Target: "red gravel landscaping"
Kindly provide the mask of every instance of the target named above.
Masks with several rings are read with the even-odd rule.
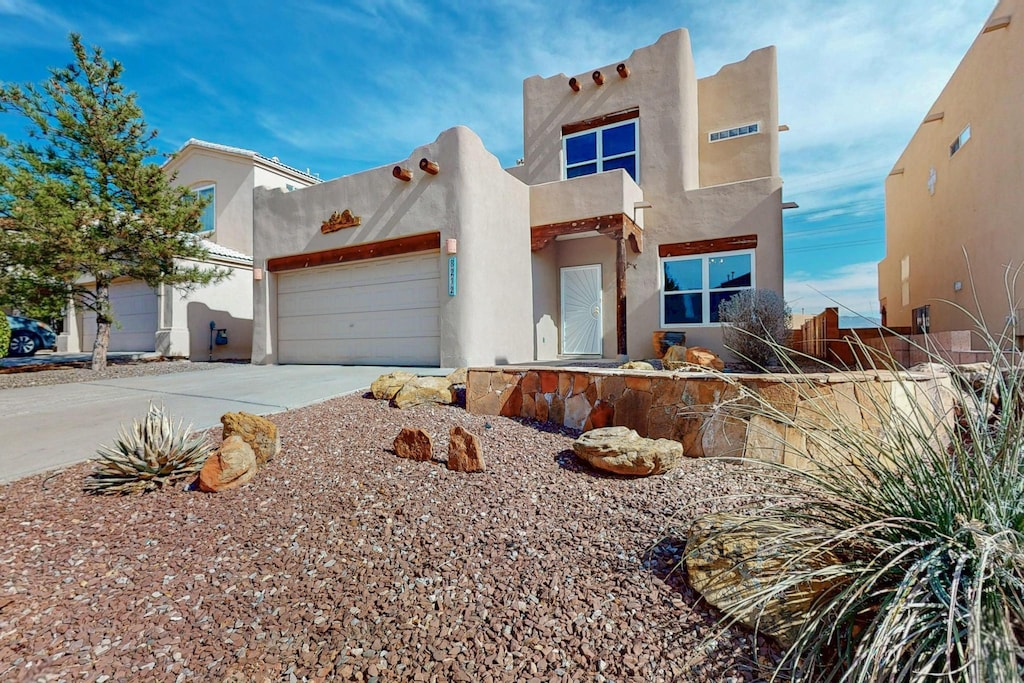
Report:
[[[752,635],[738,628],[712,639],[717,613],[700,603],[675,568],[689,516],[718,506],[714,497],[754,490],[751,475],[735,466],[691,459],[666,476],[632,479],[594,474],[570,454],[574,433],[528,422],[472,415],[457,407],[424,407],[401,411],[367,398],[351,396],[270,417],[280,428],[284,449],[250,484],[238,490],[212,495],[176,489],[131,497],[88,496],[80,491],[89,463],[0,486],[0,681],[187,681],[731,681],[756,681]],[[482,474],[451,473],[443,465],[450,426],[461,425],[480,437],[488,470]],[[393,438],[406,426],[424,428],[434,438],[435,462],[399,460],[391,450]]]

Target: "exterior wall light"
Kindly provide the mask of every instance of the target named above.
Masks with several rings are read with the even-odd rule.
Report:
[[[393,169],[392,174],[395,178],[403,181],[408,182],[412,179],[412,174],[411,170],[404,168],[397,164]]]
[[[439,166],[437,163],[426,158],[422,158],[419,162],[419,168],[423,171],[431,175],[437,175],[439,172]]]
[[[457,239],[453,238],[449,238],[445,240],[446,253],[449,255],[453,255],[457,253]]]
[[[598,86],[603,85],[605,80],[603,74],[599,70],[595,70],[592,75],[593,80]]]
[[[630,71],[628,67],[623,63],[617,64],[616,70],[619,76],[624,79],[629,77]]]
[[[575,92],[580,92],[580,86],[576,77],[570,78],[568,83],[571,90]]]

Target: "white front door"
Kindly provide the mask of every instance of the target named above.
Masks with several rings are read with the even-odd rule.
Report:
[[[602,269],[600,264],[561,268],[561,331],[562,353],[566,355],[588,354],[601,355],[603,350],[602,289]]]

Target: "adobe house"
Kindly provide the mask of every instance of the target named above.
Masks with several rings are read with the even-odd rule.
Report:
[[[166,174],[176,174],[175,183],[187,187],[210,200],[201,219],[203,230],[198,234],[210,255],[208,263],[229,270],[232,276],[222,282],[199,288],[185,296],[168,286],[153,289],[143,282],[124,279],[113,283],[110,290],[112,309],[119,326],[110,330],[110,351],[156,351],[167,357],[183,357],[195,360],[250,358],[252,334],[252,257],[253,191],[256,186],[277,187],[288,191],[317,183],[320,179],[249,150],[190,139],[162,166]],[[65,333],[58,339],[58,349],[68,351],[91,352],[96,332],[95,312],[76,310],[72,303],[65,317]],[[215,330],[225,330],[221,338],[228,343],[211,345],[211,321]]]
[[[1020,326],[1024,309],[1008,300],[1004,278],[1007,265],[1017,269],[1024,261],[1021,217],[1024,213],[1024,135],[1019,124],[1024,100],[1024,0],[1003,0],[999,2],[886,178],[886,256],[878,265],[878,287],[883,323],[891,327],[912,327],[913,332],[934,334],[973,330],[976,324],[967,314],[982,315],[987,329],[997,337],[1010,319],[1017,319],[1018,346],[1024,342]]]
[[[688,343],[723,351],[717,304],[745,287],[782,289],[782,211],[775,48],[764,48],[706,78],[697,79],[687,30],[679,29],[619,61],[576,76],[530,77],[524,83],[524,158],[520,165],[505,170],[470,129],[452,128],[399,162],[292,192],[256,189],[254,226],[254,363],[334,363],[445,366],[488,365],[574,357],[650,357],[652,331],[685,330]]]

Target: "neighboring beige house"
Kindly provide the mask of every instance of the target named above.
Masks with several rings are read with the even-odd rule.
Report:
[[[250,358],[252,337],[252,270],[253,192],[259,186],[292,190],[320,182],[317,178],[252,151],[190,139],[162,166],[167,174],[176,174],[175,182],[209,198],[210,202],[202,218],[203,230],[199,235],[210,254],[209,263],[231,271],[231,276],[223,282],[198,289],[186,296],[167,285],[154,290],[143,282],[128,280],[116,281],[110,289],[114,315],[119,325],[111,330],[110,351],[156,351],[168,357],[182,357],[198,360]],[[94,312],[72,309],[65,321],[65,332],[58,341],[59,349],[71,351],[90,351],[95,340],[96,324]],[[216,330],[224,330],[225,344],[215,344]]]
[[[782,292],[782,213],[775,48],[764,48],[706,78],[696,79],[688,31],[677,29],[623,60],[577,76],[531,77],[524,82],[524,160],[506,171],[469,128],[454,127],[399,162],[296,191],[256,190],[254,224],[254,363],[408,364],[453,366],[513,363],[581,356],[649,358],[652,332],[661,329],[686,330],[688,343],[723,350],[716,304],[741,289],[757,286]]]
[[[1001,0],[886,178],[886,256],[878,265],[880,307],[885,325],[935,333],[974,329],[975,323],[947,300],[977,315],[979,306],[988,329],[998,336],[1011,316],[1024,323],[1022,303],[1009,303],[1004,278],[1006,267],[1018,268],[1024,261],[1024,133],[1021,123],[1024,99],[1024,0]],[[1024,292],[1023,278],[1016,294]]]

